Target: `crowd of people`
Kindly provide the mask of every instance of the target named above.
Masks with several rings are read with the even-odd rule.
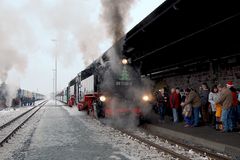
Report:
[[[191,88],[186,88],[185,90],[178,88],[172,88],[170,94],[167,94],[165,87],[156,92],[156,102],[154,108],[158,111],[160,118],[159,122],[163,122],[166,114],[172,117],[174,123],[178,123],[180,121],[185,121],[185,127],[197,127],[205,125],[209,125],[218,131],[223,132],[231,132],[236,130],[240,124],[240,92],[234,87],[233,82],[229,81],[226,85],[218,84],[220,85],[215,85],[210,89],[206,83],[204,83],[199,87],[199,91],[195,90]]]

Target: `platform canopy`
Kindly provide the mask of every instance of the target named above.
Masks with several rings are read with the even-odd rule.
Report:
[[[144,75],[148,74],[161,73],[182,68],[188,65],[199,63],[199,64],[218,59],[228,56],[239,55],[240,51],[240,6],[238,0],[167,0],[129,32],[126,35],[124,48],[126,56],[131,58],[132,62],[141,66],[141,73]]]

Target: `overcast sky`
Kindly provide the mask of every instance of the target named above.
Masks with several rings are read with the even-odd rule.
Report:
[[[100,18],[102,8],[100,0],[10,0],[0,0],[0,82],[6,79],[7,83],[16,85],[28,90],[37,91],[41,93],[48,94],[53,91],[53,78],[54,58],[56,54],[58,58],[58,90],[64,88],[71,79],[78,73],[85,68],[85,66],[98,57],[112,45],[112,41],[106,34],[106,29]],[[136,0],[130,10],[130,16],[126,17],[127,21],[125,33],[131,29],[164,1],[162,0]]]

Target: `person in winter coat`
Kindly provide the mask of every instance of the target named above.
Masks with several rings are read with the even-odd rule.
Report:
[[[232,127],[231,123],[230,110],[232,105],[233,97],[232,99],[232,94],[230,90],[224,86],[220,84],[218,86],[218,90],[220,91],[220,95],[218,100],[217,100],[216,104],[220,104],[222,107],[222,116],[223,128],[223,132],[227,132],[232,131],[233,128]]]
[[[238,89],[238,101],[237,114],[238,112],[237,117],[238,121],[238,125],[240,125],[240,89]]]
[[[201,87],[200,93],[201,103],[201,107],[202,119],[205,124],[209,122],[209,110],[208,112],[209,105],[208,101],[209,95],[209,91],[207,83],[203,83]]]
[[[238,101],[237,90],[235,89],[232,81],[229,81],[226,85],[229,90],[231,91],[232,95],[232,105],[230,110],[231,124],[231,128],[236,129],[237,127],[237,111]]]
[[[185,123],[185,127],[184,125],[185,129],[187,127],[191,127],[192,125],[192,117],[191,119],[192,115],[192,105],[190,104],[188,104],[184,106],[183,109],[182,115],[183,115]],[[185,99],[183,100],[186,102],[190,100],[188,100],[189,98],[189,92],[191,91],[187,91],[185,95]],[[187,88],[186,90],[188,90]]]
[[[156,97],[157,107],[159,111],[160,120],[161,122],[164,121],[165,112],[166,108],[165,104],[165,100],[163,92],[159,91],[158,90]]]
[[[217,103],[216,106],[216,130],[218,131],[222,131],[223,130],[222,115],[222,106],[221,105]]]
[[[183,102],[185,103],[180,104],[184,107],[189,104],[191,105],[193,109],[192,110],[192,117],[193,127],[198,127],[199,125],[199,116],[201,104],[201,100],[199,96],[196,92],[196,91],[188,89],[185,90],[186,94],[189,94],[189,96],[187,100],[188,101]]]
[[[173,88],[171,90],[170,100],[169,98],[170,104],[170,106],[172,110],[173,116],[173,120],[176,124],[179,120],[178,115],[178,111],[177,113],[179,107],[180,107],[181,102],[180,101],[179,96],[176,92],[176,90],[177,89]]]
[[[176,89],[176,93],[178,97],[179,101],[179,107],[177,109],[178,116],[178,120],[181,121],[183,120],[182,111],[183,111],[181,106],[181,102],[183,102],[186,100],[184,98],[184,101],[181,100],[183,100],[181,94],[180,88],[177,87]]]
[[[209,99],[208,100],[211,106],[211,110],[212,124],[215,128],[216,129],[220,128],[219,127],[217,124],[216,110],[217,106],[216,108],[216,103],[219,98],[219,95],[217,86],[216,85],[214,86],[213,87],[209,95]],[[218,121],[219,123],[219,118]]]
[[[160,90],[160,91],[162,94],[164,98],[164,104],[165,112],[164,110],[165,115],[170,116],[168,117],[172,117],[172,109],[170,107],[169,99],[169,95],[166,87],[165,87],[161,89]]]

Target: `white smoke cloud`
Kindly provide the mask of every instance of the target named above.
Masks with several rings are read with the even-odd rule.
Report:
[[[22,15],[18,14],[17,13],[17,9],[8,9],[8,6],[3,4],[4,5],[0,5],[0,81],[6,81],[8,74],[8,73],[11,69],[15,69],[20,72],[24,72],[27,63],[27,59],[23,53],[25,48],[24,44],[23,43],[27,40],[26,36],[28,33],[26,32],[31,32],[31,31],[25,24]],[[20,47],[21,49],[18,48]]]
[[[99,17],[100,7],[100,2],[93,5],[93,1],[65,0],[51,0],[53,1],[39,0],[34,1],[30,0],[23,0],[20,2],[0,1],[0,75],[1,81],[6,81],[8,73],[12,68],[22,73],[26,70],[28,55],[31,54],[42,53],[44,52],[57,54],[60,59],[62,59],[66,66],[70,64],[75,54],[82,54],[83,60],[86,66],[101,55],[100,45],[106,38],[104,27],[96,17]],[[52,41],[54,38],[56,41]]]
[[[56,46],[53,46],[55,54],[64,57],[65,61],[69,62],[73,59],[75,54],[82,54],[85,65],[89,64],[95,59],[99,57],[101,53],[99,48],[100,44],[105,38],[105,33],[101,24],[96,18],[99,13],[94,9],[98,7],[96,2],[96,6],[93,6],[93,1],[85,1],[73,0],[65,1],[67,0],[50,1],[53,3],[46,2],[42,0],[38,1],[30,1],[26,7],[27,10],[31,10],[40,21],[43,28],[48,31],[52,31],[53,35],[52,39],[55,39]],[[73,47],[70,43],[76,43],[79,48]]]
[[[111,45],[110,39],[113,39],[107,28],[107,21],[103,23],[104,16],[102,2],[98,0],[33,0],[18,0],[14,1],[2,0],[0,2],[0,81],[5,81],[9,72],[13,70],[19,72],[20,77],[22,78],[28,66],[29,57],[34,57],[33,54],[57,54],[59,58],[59,64],[69,66],[74,62],[84,63],[86,65],[90,64],[93,60],[97,58]],[[130,18],[129,13],[125,12],[125,9],[130,9],[136,3],[128,3],[138,0],[126,0],[122,1],[118,0],[111,0],[119,3],[121,7],[121,13],[123,13],[124,18],[123,22],[124,26],[122,29],[121,34],[126,32],[126,23],[130,23]],[[82,59],[76,60],[76,54],[81,55]],[[35,79],[27,78],[33,80],[29,83],[35,83]],[[34,84],[30,87],[35,88]],[[45,58],[49,56],[41,56]],[[52,41],[54,38],[56,41]],[[46,60],[48,63],[50,60]],[[30,73],[30,76],[34,75]],[[104,1],[108,2],[109,0]]]

